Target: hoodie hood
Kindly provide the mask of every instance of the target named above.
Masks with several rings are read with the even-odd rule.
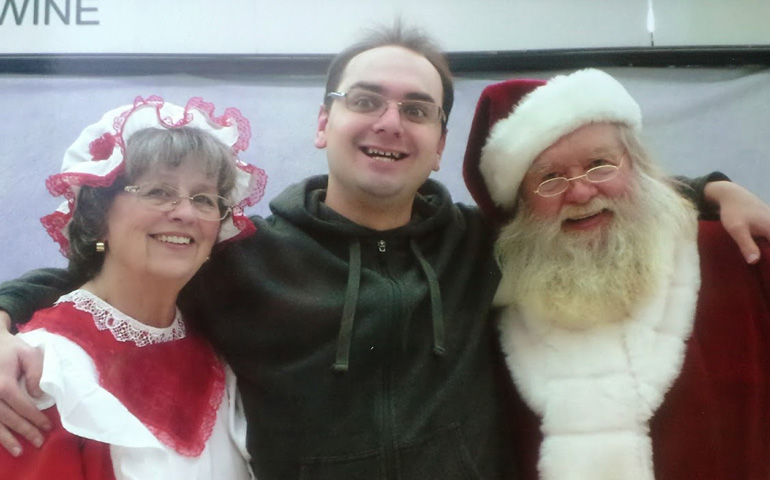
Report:
[[[420,236],[440,228],[453,219],[452,202],[450,194],[444,186],[430,178],[419,190],[413,206],[413,217],[409,224],[398,228],[386,231],[378,231],[357,224],[335,212],[324,204],[328,179],[327,175],[311,177],[287,188],[269,204],[273,214],[279,216],[304,229],[314,230],[339,237],[401,237]]]

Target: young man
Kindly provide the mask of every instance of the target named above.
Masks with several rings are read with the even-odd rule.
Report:
[[[510,478],[510,436],[503,418],[496,332],[487,318],[499,275],[492,253],[495,232],[475,208],[454,204],[445,188],[427,177],[439,167],[454,93],[446,60],[431,42],[416,32],[384,31],[341,53],[330,68],[325,101],[319,113],[316,146],[327,149],[329,176],[312,177],[287,189],[271,203],[272,217],[253,219],[259,233],[212,256],[182,296],[182,310],[196,317],[197,324],[237,373],[249,424],[249,441],[255,472],[260,479],[339,479]],[[17,322],[78,283],[61,272],[43,271],[0,288],[0,305]],[[0,401],[0,421],[16,431],[25,430],[11,410],[24,411],[20,393],[8,386]],[[0,345],[0,372],[18,372],[18,357],[36,356]],[[0,342],[12,343],[6,334]]]
[[[695,209],[677,193],[646,153],[640,142],[641,114],[638,105],[617,81],[601,71],[588,69],[542,82],[510,81],[488,87],[481,96],[515,108],[502,120],[482,115],[473,120],[476,125],[494,125],[483,149],[466,156],[471,191],[514,217],[501,231],[495,246],[503,276],[494,302],[503,308],[500,318],[501,340],[509,369],[524,403],[514,402],[521,445],[531,446],[520,462],[523,479],[744,479],[770,478],[770,273],[770,245],[762,243],[762,257],[756,265],[747,265],[719,222],[697,222]]]
[[[310,178],[289,188],[271,202],[272,217],[254,220],[259,233],[214,255],[182,296],[181,310],[192,316],[236,372],[249,422],[249,447],[258,479],[343,479],[506,478],[507,443],[495,370],[498,355],[491,326],[486,320],[499,275],[492,256],[493,233],[474,208],[453,205],[447,189],[427,177],[439,167],[452,100],[451,79],[444,57],[426,39],[412,33],[388,32],[342,54],[330,69],[329,91],[319,113],[316,145],[327,150],[330,176]],[[3,288],[1,306],[19,320],[39,305],[24,299],[44,297],[46,289],[16,282]],[[74,288],[76,280],[50,270],[29,278],[30,283],[54,282],[56,291]]]

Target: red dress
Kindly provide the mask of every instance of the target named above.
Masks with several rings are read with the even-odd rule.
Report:
[[[181,479],[249,478],[244,444],[237,443],[235,430],[245,425],[245,420],[234,414],[235,396],[234,377],[224,367],[208,344],[197,336],[187,333],[179,316],[170,328],[158,329],[141,324],[121,313],[88,292],[79,290],[62,297],[54,307],[37,312],[21,334],[26,342],[45,349],[41,387],[47,395],[38,404],[55,426],[40,450],[24,441],[22,457],[15,458],[0,448],[0,477],[4,480],[56,479],[71,480],[112,479]]]
[[[47,434],[43,449],[37,449],[30,443],[22,439],[23,454],[17,458],[13,457],[4,449],[0,449],[0,470],[3,480],[47,480],[51,479],[64,480],[115,480],[109,448],[107,444],[81,438],[68,432],[62,427],[56,406],[43,410],[53,426],[51,432]]]

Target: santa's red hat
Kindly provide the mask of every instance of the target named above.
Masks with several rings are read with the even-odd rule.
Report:
[[[637,103],[620,83],[608,74],[595,69],[584,69],[568,75],[557,76],[548,81],[527,79],[509,80],[486,87],[480,97],[472,124],[464,160],[463,173],[466,184],[476,203],[489,218],[498,223],[506,223],[514,213],[520,183],[532,163],[541,153],[560,139],[583,125],[596,122],[622,123],[637,131],[641,130],[641,112]]]

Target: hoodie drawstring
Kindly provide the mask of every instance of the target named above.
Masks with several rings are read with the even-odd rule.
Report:
[[[345,299],[338,338],[336,356],[333,370],[339,372],[346,372],[349,367],[349,360],[354,320],[359,293],[361,273],[361,245],[359,239],[352,239],[349,245],[350,262]],[[437,275],[418,247],[414,239],[410,239],[410,245],[411,251],[418,261],[428,283],[431,305],[431,314],[433,330],[433,353],[438,356],[443,356],[445,352],[445,333],[441,295]]]
[[[361,272],[361,246],[358,239],[353,239],[350,243],[349,248],[350,264],[345,299],[337,345],[336,359],[333,368],[335,371],[344,372],[348,370],[350,349],[352,338],[352,331],[359,292]]]
[[[431,304],[432,319],[434,339],[433,352],[439,356],[443,356],[445,352],[445,333],[443,317],[443,310],[441,296],[438,279],[436,273],[422,254],[417,245],[414,239],[410,239],[410,246],[413,253],[418,260],[427,279],[429,288]]]

